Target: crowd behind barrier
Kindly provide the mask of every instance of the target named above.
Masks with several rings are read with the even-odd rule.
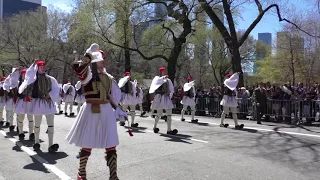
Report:
[[[279,122],[284,122],[290,124],[310,124],[314,121],[319,121],[320,111],[319,89],[319,85],[304,90],[299,84],[296,88],[290,87],[285,91],[281,86],[273,86],[265,89],[265,100],[260,104],[256,99],[254,95],[254,87],[248,89],[243,87],[239,89],[237,94],[238,104],[238,118],[241,119],[257,120],[259,112],[260,111],[266,121]],[[212,88],[209,92],[206,92],[197,90],[196,98],[196,116],[207,116],[220,117],[222,110],[220,103],[223,95],[216,89]],[[172,100],[174,105],[173,113],[180,114],[183,107],[180,102],[183,96],[181,89],[177,88],[176,92],[173,96]],[[152,96],[146,93],[143,105],[144,110],[149,111],[152,99]],[[190,114],[190,111],[186,111],[185,114]],[[288,89],[292,90],[288,93]]]

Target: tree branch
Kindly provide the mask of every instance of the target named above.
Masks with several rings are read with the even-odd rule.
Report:
[[[262,8],[260,3],[259,0],[255,0],[256,3],[258,7],[260,13],[259,14],[257,17],[245,32],[242,36],[239,42],[239,46],[241,46],[247,38],[251,32],[260,21],[266,12],[270,10],[272,8],[276,8],[277,14],[279,21],[280,22],[284,21],[292,25],[297,29],[308,35],[312,37],[320,38],[320,36],[314,35],[306,31],[301,28],[295,23],[285,18],[282,18],[278,4],[272,4],[270,5],[265,9],[261,11]]]

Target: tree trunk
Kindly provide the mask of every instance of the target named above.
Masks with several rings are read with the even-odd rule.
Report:
[[[182,49],[182,45],[183,43],[178,40],[176,42],[175,40],[175,45],[173,49],[170,54],[169,61],[168,59],[167,64],[168,74],[169,78],[172,82],[174,85],[175,81],[176,67],[179,55],[180,54]]]
[[[242,71],[241,60],[240,53],[238,45],[238,43],[234,43],[232,46],[232,51],[230,51],[230,52],[232,56],[232,67],[233,73],[238,72],[240,72],[239,79],[238,87],[240,87],[244,86],[243,74]]]
[[[124,50],[125,60],[125,72],[130,72],[131,68],[130,57],[130,51],[126,49]]]

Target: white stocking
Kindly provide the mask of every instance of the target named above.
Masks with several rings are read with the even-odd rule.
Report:
[[[27,118],[29,123],[28,125],[29,131],[29,135],[33,133],[34,133],[34,116],[29,114],[27,114]]]
[[[54,130],[54,114],[49,114],[44,116],[46,116],[46,117],[48,128],[48,132],[49,146],[50,148],[53,144]]]
[[[130,105],[130,110],[131,120],[131,124],[134,124],[135,114],[135,106],[134,105]]]
[[[42,121],[42,115],[34,115],[35,126],[34,130],[35,138],[35,143],[40,143],[39,136],[41,123]]]
[[[157,123],[158,125],[159,120],[163,113],[163,109],[157,109],[157,115],[155,117],[155,121],[154,128],[157,128]]]
[[[172,109],[166,109],[167,121],[167,131],[172,131],[171,127],[172,119]]]

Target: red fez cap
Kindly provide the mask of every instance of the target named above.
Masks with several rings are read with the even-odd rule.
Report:
[[[161,72],[165,70],[165,67],[160,67],[159,70]]]
[[[70,83],[70,80],[68,80],[65,82]]]
[[[138,81],[137,84],[140,84]]]
[[[39,66],[44,66],[46,63],[43,61],[38,61],[37,64]]]
[[[189,77],[188,76],[187,81],[191,81],[193,79]]]
[[[21,72],[21,74],[25,74],[27,70],[28,69],[22,69]]]
[[[130,72],[125,72],[125,75],[128,76],[130,75]]]
[[[227,76],[229,79],[232,75],[233,74],[227,74]]]
[[[1,79],[1,81],[4,81],[6,78],[6,76],[3,76]]]

